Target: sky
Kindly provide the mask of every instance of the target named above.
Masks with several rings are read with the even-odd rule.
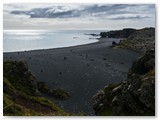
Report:
[[[128,28],[136,28],[151,27],[155,27],[155,5],[153,4],[92,4],[38,4],[17,4],[13,3],[15,4],[4,4],[3,9],[3,26],[4,30],[67,30],[75,30],[73,29],[80,30],[110,30]]]

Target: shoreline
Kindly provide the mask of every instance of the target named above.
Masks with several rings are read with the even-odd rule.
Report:
[[[88,45],[93,44],[99,42],[101,38],[94,38],[98,40],[98,41],[90,43],[83,44],[71,46],[63,47],[52,48],[40,49],[28,50],[20,51],[6,52],[2,52],[5,53],[11,53],[22,52],[20,53],[24,52],[28,52],[39,51],[49,50],[56,49],[62,49],[75,47]]]
[[[112,83],[119,83],[126,78],[128,70],[131,66],[133,62],[140,54],[133,51],[121,49],[114,49],[110,47],[111,43],[116,40],[119,41],[119,39],[102,38],[98,41],[93,43],[82,45],[74,46],[70,47],[40,50],[35,50],[23,52],[15,52],[3,53],[4,60],[23,60],[27,61],[30,71],[36,76],[37,80],[44,81],[47,83],[50,88],[63,88],[70,93],[71,97],[68,101],[63,101],[55,100],[51,98],[50,99],[60,106],[63,106],[65,111],[76,113],[83,112],[89,115],[94,115],[94,112],[92,104],[92,99],[93,95],[98,91],[96,90],[102,89],[106,85]]]

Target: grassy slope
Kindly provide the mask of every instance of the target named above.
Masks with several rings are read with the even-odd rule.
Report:
[[[5,62],[4,63],[4,73],[3,83],[4,87],[3,102],[3,112],[5,116],[24,116],[33,115],[37,116],[42,115],[63,115],[61,116],[67,115],[71,115],[67,113],[66,113],[55,105],[53,102],[41,96],[40,92],[37,89],[37,84],[36,79],[31,73],[28,69],[26,63],[21,61],[22,62],[12,61],[7,61]]]

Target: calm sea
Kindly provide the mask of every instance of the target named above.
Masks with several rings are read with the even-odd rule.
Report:
[[[24,51],[42,49],[57,48],[73,46],[91,43],[99,41],[97,39],[93,39],[91,38],[96,38],[100,36],[95,36],[87,35],[85,34],[90,34],[92,33],[99,34],[99,33],[104,30],[62,30],[58,31],[52,30],[4,30],[3,33],[3,52],[7,52]]]

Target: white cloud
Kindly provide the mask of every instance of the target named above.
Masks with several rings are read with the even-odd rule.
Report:
[[[123,27],[139,27],[137,28],[150,26],[154,27],[155,25],[155,9],[154,5],[144,5],[140,4],[130,5],[132,4],[127,5],[113,4],[114,5],[109,4],[109,5],[102,4],[96,5],[98,4],[5,4],[4,7],[4,29],[106,29],[111,28],[113,29]]]

